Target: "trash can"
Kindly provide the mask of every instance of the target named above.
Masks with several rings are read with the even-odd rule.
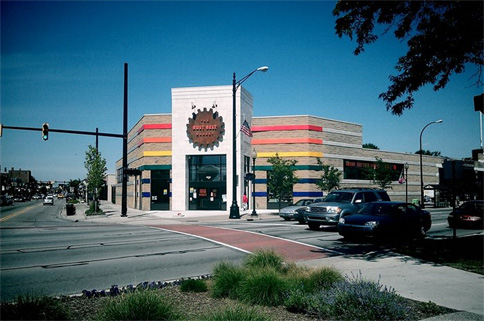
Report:
[[[66,204],[66,215],[71,216],[71,215],[75,215],[75,211],[76,212],[74,204],[68,204],[70,203]]]

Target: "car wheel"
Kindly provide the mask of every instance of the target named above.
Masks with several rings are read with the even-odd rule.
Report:
[[[285,217],[282,218],[286,221],[290,221],[292,219]]]
[[[427,234],[424,226],[422,225],[421,224],[416,234],[417,238],[421,239],[425,238]]]
[[[320,224],[316,223],[310,223],[312,222],[308,223],[309,229],[314,230],[318,230],[320,226]]]
[[[301,224],[306,224],[305,220],[303,219],[298,219],[298,222]]]

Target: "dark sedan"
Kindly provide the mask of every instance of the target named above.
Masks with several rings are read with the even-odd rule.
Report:
[[[421,209],[421,208],[412,204],[401,202],[374,202],[369,204],[358,212],[359,213],[340,218],[337,228],[340,235],[350,238],[361,236],[400,236],[425,237],[426,233],[431,228],[431,217],[429,212]]]
[[[484,211],[484,200],[474,200],[465,202],[456,208],[455,212],[451,212],[448,217],[448,221],[449,227],[474,228],[483,229],[484,227],[483,215]]]

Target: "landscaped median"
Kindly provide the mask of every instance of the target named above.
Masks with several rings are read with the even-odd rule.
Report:
[[[425,303],[417,302],[403,298],[394,291],[375,282],[367,281],[360,275],[345,277],[336,269],[329,267],[311,269],[286,262],[272,251],[261,251],[248,256],[242,265],[236,265],[229,262],[218,262],[214,267],[212,276],[178,281],[171,285],[159,282],[143,283],[136,287],[128,286],[121,288],[114,286],[109,291],[85,291],[83,296],[55,298],[46,298],[23,297],[13,303],[2,303],[1,314],[3,320],[16,320],[20,319],[41,320],[63,319],[68,320],[288,320],[420,320],[427,317],[447,313],[452,310],[440,307],[430,302]]]

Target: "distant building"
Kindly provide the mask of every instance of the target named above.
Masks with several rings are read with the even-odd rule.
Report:
[[[378,157],[392,166],[396,174],[395,179],[388,193],[393,200],[405,200],[408,192],[408,200],[420,199],[420,155],[363,148],[363,127],[359,124],[308,115],[253,117],[253,96],[242,87],[236,93],[236,137],[232,137],[232,86],[215,86],[210,87],[180,88],[172,89],[172,114],[145,114],[130,130],[128,136],[128,168],[140,170],[140,175],[129,176],[127,207],[145,210],[169,210],[176,211],[189,210],[202,211],[207,210],[228,211],[232,202],[232,142],[236,138],[237,149],[237,203],[241,206],[243,193],[249,196],[249,205],[252,206],[252,194],[256,199],[256,209],[276,208],[277,204],[267,189],[267,178],[272,166],[266,161],[273,156],[298,160],[296,166],[298,181],[293,187],[292,202],[302,198],[320,197],[324,194],[315,183],[321,176],[321,168],[318,164],[318,157],[325,164],[332,165],[342,173],[341,187],[376,187],[364,174],[364,168],[373,165]],[[423,155],[423,174],[425,186],[438,185],[439,174],[444,158]],[[116,203],[121,204],[122,158],[116,163],[118,183],[115,187]],[[257,154],[255,169],[255,191],[252,191],[252,182],[244,180],[245,174],[253,172],[251,155],[254,148]],[[424,192],[431,198],[436,197],[432,188]],[[404,182],[405,164],[408,164],[407,186]]]

